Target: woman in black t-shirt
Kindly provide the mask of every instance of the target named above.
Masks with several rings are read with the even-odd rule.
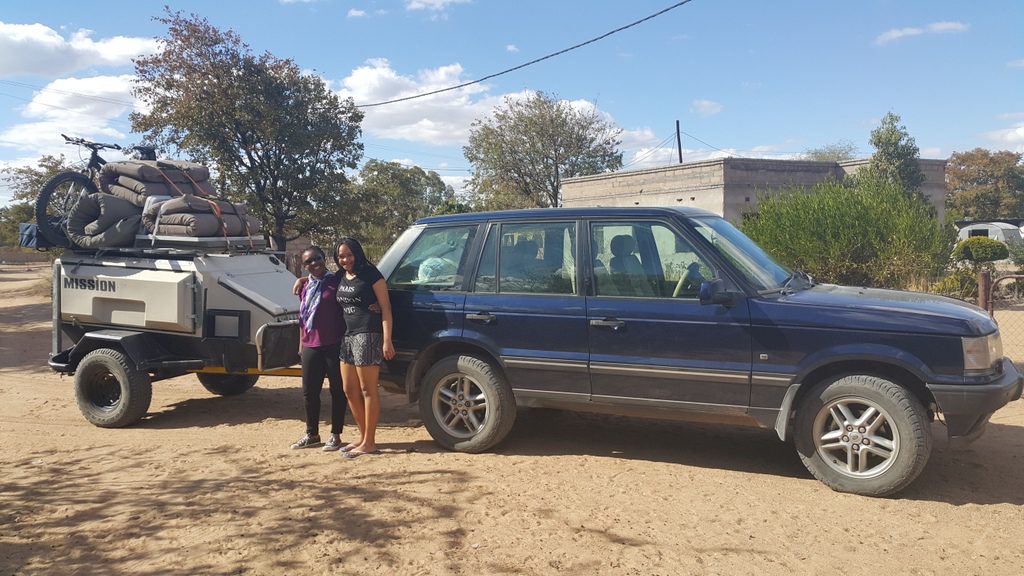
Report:
[[[342,456],[350,459],[365,454],[377,453],[375,435],[380,413],[380,402],[378,386],[380,364],[385,359],[390,360],[396,355],[392,342],[392,313],[386,283],[378,269],[367,260],[361,244],[355,238],[342,238],[336,247],[335,259],[340,277],[336,294],[347,326],[341,350],[343,386],[352,412],[360,431],[360,440],[342,448]],[[380,306],[379,315],[369,309],[374,303]]]

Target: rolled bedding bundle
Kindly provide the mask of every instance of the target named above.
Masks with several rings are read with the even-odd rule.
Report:
[[[105,193],[95,193],[81,196],[68,217],[68,237],[76,245],[83,248],[96,248],[132,246],[141,221],[141,210],[132,203],[120,198]]]
[[[210,200],[188,195],[150,205],[142,216],[142,223],[149,233],[160,235],[198,237],[219,236],[247,236],[257,234],[260,230],[259,221],[247,214],[245,206],[221,200]]]
[[[150,196],[179,196],[183,194],[201,196],[210,196],[214,194],[214,190],[209,181],[199,182],[197,186],[190,183],[176,183],[174,189],[166,184],[150,182],[141,182],[125,176],[119,176],[115,181],[107,186],[106,191],[110,194],[131,202],[140,208],[144,206],[146,199]]]
[[[170,160],[136,161],[112,162],[104,165],[100,176],[101,190],[131,202],[137,206],[143,207],[147,198],[156,195],[179,196],[186,194],[192,194],[200,196],[214,196],[215,191],[209,179],[209,171],[207,167],[196,163]]]
[[[102,169],[104,173],[110,173],[120,176],[127,176],[139,181],[165,183],[168,179],[172,182],[183,183],[194,181],[199,182],[209,180],[209,169],[204,165],[192,162],[177,160],[130,160],[128,161],[106,163]]]

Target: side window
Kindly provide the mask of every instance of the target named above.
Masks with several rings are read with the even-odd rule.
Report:
[[[687,240],[665,224],[653,222],[642,223],[601,222],[591,224],[591,239],[594,257],[593,266],[597,295],[657,298],[697,298],[701,282],[717,277],[714,271],[695,251]]]
[[[477,230],[477,226],[459,226],[453,227],[427,229],[417,239],[404,256],[388,281],[389,288],[403,290],[462,290],[468,246],[472,241]]]
[[[475,284],[476,292],[577,294],[575,263],[576,243],[576,227],[574,222],[507,224],[492,227],[483,252]]]
[[[488,233],[479,265],[475,281],[474,292],[480,292],[493,293],[497,291],[497,251],[496,246],[499,235],[499,227],[495,225],[491,227]]]

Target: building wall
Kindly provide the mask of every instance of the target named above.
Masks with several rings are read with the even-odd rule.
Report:
[[[758,193],[795,186],[807,188],[829,179],[840,179],[867,166],[868,160],[847,161],[842,163],[738,158],[725,158],[714,160],[629,172],[605,174],[562,180],[562,203],[568,207],[601,206],[685,206],[701,208],[716,213],[733,222],[738,222],[744,212],[756,210]],[[935,208],[939,219],[944,217],[946,160],[919,160],[926,179],[921,191]]]
[[[721,214],[724,203],[724,165],[720,160],[716,160],[631,172],[603,174],[562,180],[562,204],[567,207],[608,206],[681,206],[697,207]]]

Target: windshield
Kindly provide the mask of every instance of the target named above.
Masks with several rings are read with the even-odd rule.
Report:
[[[700,234],[725,258],[760,292],[779,290],[783,288],[792,275],[790,271],[775,262],[756,244],[724,219],[716,217],[691,218],[694,229]]]

